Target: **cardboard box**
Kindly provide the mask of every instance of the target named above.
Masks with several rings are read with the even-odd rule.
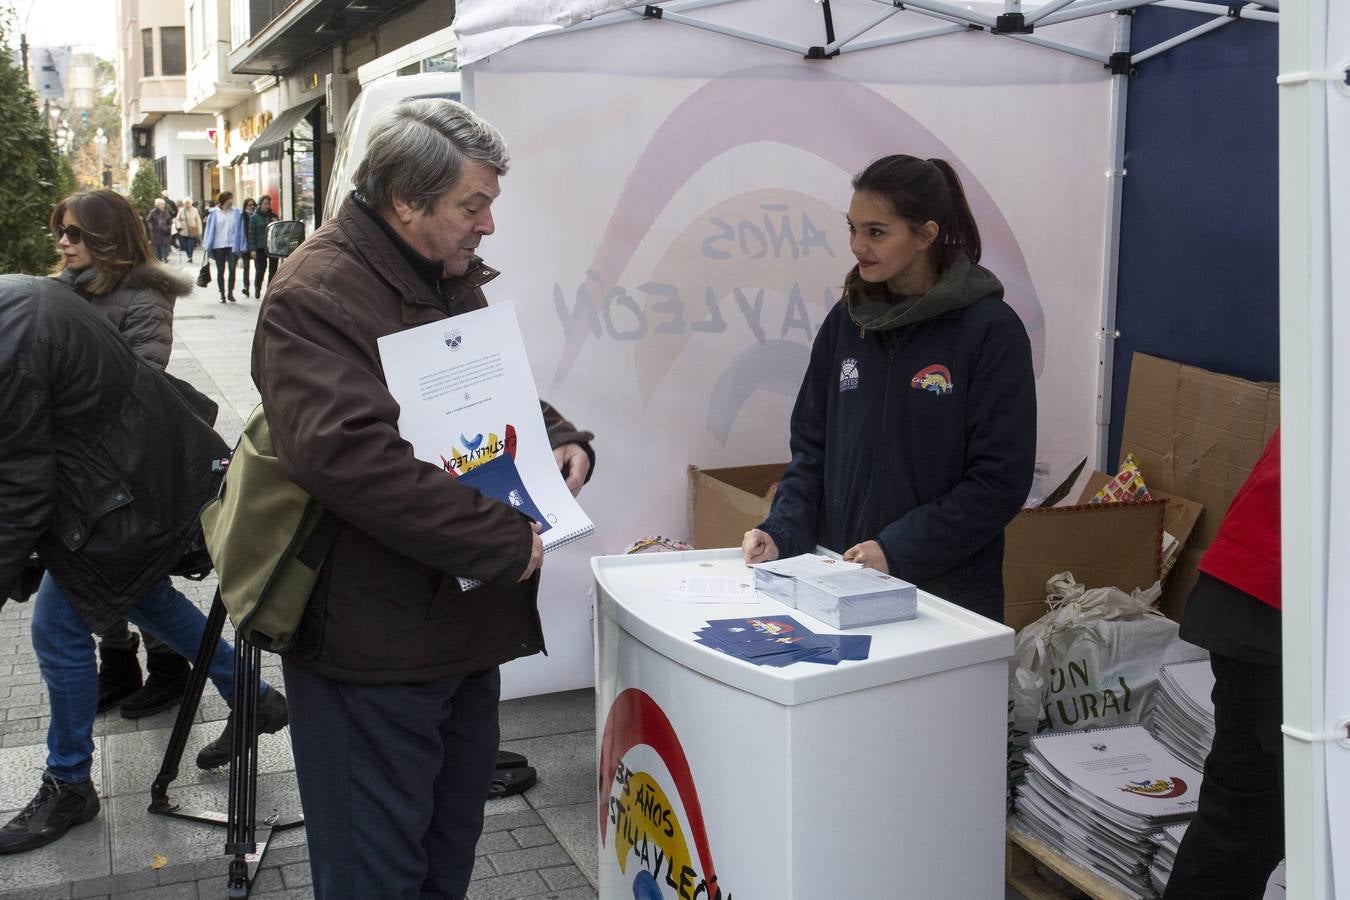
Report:
[[[1151,586],[1159,577],[1162,533],[1167,503],[1159,500],[1125,504],[1088,504],[1042,509],[1023,509],[1005,530],[1004,579],[1004,621],[1008,626],[1018,630],[1046,613],[1046,581],[1058,572],[1071,571],[1077,581],[1089,587],[1116,586],[1126,591]]]
[[[1196,576],[1196,565],[1215,535],[1236,491],[1241,487],[1279,423],[1279,384],[1247,381],[1136,352],[1132,360],[1120,455],[1134,452],[1149,488],[1197,501],[1204,509],[1166,587],[1161,607],[1171,618],[1179,618]]]
[[[688,467],[688,514],[690,542],[696,549],[711,549],[740,546],[745,532],[762,522],[767,515],[770,504],[767,495],[771,486],[780,479],[787,463],[703,469],[692,465]]]
[[[1173,568],[1180,563],[1180,553],[1185,550],[1204,509],[1203,505],[1192,500],[1168,494],[1149,485],[1150,494],[1154,499],[1166,502],[1163,524],[1164,530],[1177,540],[1181,549],[1173,564]],[[1078,502],[1086,505],[1102,486],[1111,480],[1112,476],[1099,472],[1093,472],[1089,476]],[[1167,578],[1169,574],[1164,563],[1163,577]]]

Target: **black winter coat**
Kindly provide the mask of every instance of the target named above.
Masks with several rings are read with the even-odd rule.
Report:
[[[0,593],[9,593],[34,548],[92,631],[104,630],[139,602],[151,586],[170,572],[199,534],[199,510],[218,491],[220,460],[229,456],[229,448],[162,373],[134,353],[102,313],[53,279],[0,275]]]
[[[773,538],[782,557],[811,552],[818,543],[841,553],[858,543],[876,539],[884,551],[891,573],[930,593],[1001,622],[1003,611],[1003,529],[1025,502],[1033,477],[1036,441],[1036,399],[1030,347],[1024,326],[1003,300],[990,295],[964,308],[890,331],[859,331],[842,302],[829,313],[814,343],[811,360],[790,421],[792,460],[777,489],[770,515],[760,527]]]

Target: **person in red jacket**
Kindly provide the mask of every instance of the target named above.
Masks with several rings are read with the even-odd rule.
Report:
[[[1218,533],[1199,564],[1200,575],[1185,610],[1179,636],[1210,651],[1215,683],[1213,691],[1215,736],[1205,767],[1198,808],[1181,844],[1164,896],[1165,900],[1188,898],[1260,900],[1270,874],[1284,856],[1282,761],[1280,473],[1280,438],[1277,430],[1229,508]]]

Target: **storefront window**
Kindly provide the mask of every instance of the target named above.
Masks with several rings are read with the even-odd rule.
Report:
[[[313,232],[315,225],[316,201],[316,164],[313,128],[311,122],[306,118],[300,120],[293,130],[291,136],[292,184],[294,192],[293,218],[304,222],[306,235]]]

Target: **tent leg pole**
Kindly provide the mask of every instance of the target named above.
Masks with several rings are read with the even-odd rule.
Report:
[[[1108,219],[1103,248],[1104,258],[1101,309],[1097,339],[1098,368],[1097,373],[1096,460],[1099,471],[1115,472],[1115,467],[1107,460],[1111,417],[1112,387],[1115,341],[1118,336],[1116,328],[1116,315],[1123,191],[1128,73],[1113,74],[1111,84],[1110,166],[1106,173],[1107,183]],[[1114,14],[1114,52],[1129,52],[1131,15]]]

